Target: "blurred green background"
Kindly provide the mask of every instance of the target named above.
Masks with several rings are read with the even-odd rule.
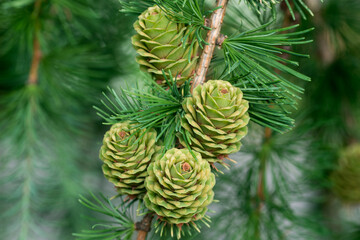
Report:
[[[73,239],[71,234],[89,228],[95,221],[85,216],[91,216],[91,212],[80,205],[77,201],[79,194],[88,195],[89,191],[112,196],[116,193],[102,175],[98,153],[104,132],[109,128],[103,125],[92,106],[98,104],[107,86],[129,85],[141,76],[130,39],[134,32],[132,25],[136,18],[119,13],[120,6],[117,0],[98,1],[92,0],[0,0],[0,239],[34,239],[38,240]],[[242,152],[232,157],[240,163],[218,178],[215,195],[222,202],[213,204],[212,229],[202,228],[203,234],[194,239],[344,239],[355,240],[360,239],[360,210],[358,205],[343,204],[331,192],[332,183],[329,177],[337,164],[339,152],[347,146],[359,142],[360,136],[360,0],[325,0],[322,4],[316,0],[308,0],[308,4],[314,12],[314,17],[307,16],[307,20],[300,20],[302,30],[315,26],[315,30],[308,34],[313,43],[298,47],[297,52],[311,54],[311,59],[300,59],[301,65],[297,70],[311,77],[313,81],[305,85],[306,92],[296,113],[297,125],[295,131],[282,135],[273,134],[270,141],[263,141],[263,129],[253,125]],[[273,202],[265,202],[261,214],[254,205],[255,181],[260,158],[265,148],[268,155],[267,177],[268,193],[275,196]],[[30,69],[39,70],[32,74]]]

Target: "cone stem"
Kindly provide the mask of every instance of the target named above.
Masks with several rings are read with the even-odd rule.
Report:
[[[207,34],[206,42],[209,44],[207,46],[206,44],[202,53],[198,67],[196,71],[196,74],[191,87],[191,93],[195,87],[202,84],[206,81],[206,75],[216,46],[216,42],[220,34],[221,27],[223,22],[223,19],[225,15],[228,0],[217,0],[217,5],[218,9],[214,11],[212,15],[210,20],[210,24],[211,30]]]
[[[142,222],[137,222],[135,226],[135,229],[138,231],[137,240],[145,240],[147,235],[151,228],[151,224],[153,217],[153,213],[149,213],[144,216],[144,218],[140,221]]]

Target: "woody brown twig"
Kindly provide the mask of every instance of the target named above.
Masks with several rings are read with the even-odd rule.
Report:
[[[34,9],[33,16],[35,19],[35,28],[33,40],[33,54],[32,59],[31,66],[27,83],[29,85],[33,85],[37,84],[38,80],[38,71],[42,55],[40,44],[38,36],[39,26],[38,16],[39,16],[42,0],[37,0],[34,5]]]
[[[33,54],[31,66],[29,75],[28,80],[28,85],[37,84],[38,80],[38,71],[41,59],[41,55],[42,55],[38,38],[35,35],[33,45]]]
[[[221,27],[222,25],[226,10],[226,7],[228,3],[228,0],[217,0],[217,5],[218,9],[214,11],[210,19],[210,24],[211,30],[207,33],[206,42],[209,44],[205,46],[201,56],[198,67],[196,71],[196,74],[191,87],[191,92],[197,86],[204,83],[206,80],[206,75],[216,46],[216,42],[220,34]]]

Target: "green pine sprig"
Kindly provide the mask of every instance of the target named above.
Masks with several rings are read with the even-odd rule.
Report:
[[[135,0],[137,1],[129,0],[119,0],[121,7],[121,12],[134,15],[139,15],[143,12],[148,8],[155,5],[155,0]]]
[[[158,6],[166,13],[169,18],[178,23],[182,23],[188,25],[189,29],[189,34],[184,36],[183,42],[186,42],[186,40],[189,36],[190,33],[195,33],[196,39],[201,48],[204,44],[208,44],[203,37],[204,33],[203,30],[211,30],[205,23],[205,18],[209,16],[215,9],[209,11],[205,11],[205,1],[203,0],[155,0]]]
[[[305,212],[297,211],[292,203],[310,203],[307,193],[313,191],[312,186],[306,185],[304,176],[313,174],[311,165],[305,164],[307,156],[302,155],[305,150],[309,148],[309,139],[295,130],[290,133],[282,134],[273,133],[272,136],[259,144],[257,137],[263,133],[263,128],[255,128],[245,140],[245,149],[237,157],[241,162],[241,166],[235,168],[228,174],[220,175],[215,188],[217,197],[222,204],[219,204],[219,210],[212,217],[212,231],[205,232],[205,238],[211,237],[218,239],[225,235],[227,239],[319,239],[326,234],[321,226],[318,215],[309,215]]]
[[[309,14],[312,16],[314,16],[313,12],[311,10],[304,0],[284,0],[285,3],[288,8],[293,19],[294,21],[296,18],[295,13],[294,9],[295,10],[300,14],[302,18],[306,20],[307,19],[306,15]],[[323,2],[323,0],[320,1]]]
[[[135,223],[134,216],[132,216],[132,205],[135,201],[124,202],[122,199],[120,204],[116,206],[108,199],[102,195],[98,197],[91,193],[92,201],[80,195],[79,202],[84,206],[91,210],[110,217],[110,221],[102,220],[104,222],[93,225],[91,230],[84,230],[80,233],[74,233],[73,235],[78,239],[85,240],[100,239],[105,240],[118,239],[131,240],[133,234],[135,230]]]
[[[245,2],[254,10],[259,14],[260,14],[265,10],[268,8],[273,8],[273,6],[281,2],[281,0],[247,0],[243,2]]]
[[[306,20],[308,15],[314,16],[313,12],[304,0],[251,0],[247,0],[243,2],[245,2],[257,13],[261,15],[262,14],[268,9],[272,9],[273,8],[280,3],[284,2],[290,13],[294,21],[296,19],[296,15],[295,17],[296,12],[298,12],[302,18]],[[323,0],[320,1],[323,2]]]
[[[114,10],[115,4],[108,1],[106,7],[100,6],[97,0],[59,0],[55,1],[35,0],[14,0],[0,2],[0,127],[3,131],[0,135],[0,160],[2,168],[0,170],[0,239],[51,239],[63,238],[82,227],[87,220],[82,218],[83,210],[73,201],[84,189],[81,179],[90,172],[93,164],[87,164],[85,170],[82,166],[90,157],[89,149],[83,150],[84,141],[91,145],[91,140],[95,133],[94,128],[89,131],[88,125],[96,121],[88,111],[94,99],[88,96],[99,96],[110,77],[114,76],[115,64],[113,39],[120,35],[119,27],[113,19],[111,23],[103,16]],[[30,70],[35,58],[34,56],[35,40],[39,41],[40,54],[36,56],[39,66],[36,81],[29,83]],[[104,23],[108,28],[99,27]]]
[[[310,78],[298,72],[289,66],[298,66],[298,62],[281,57],[286,54],[301,57],[308,57],[308,55],[297,53],[286,49],[286,47],[309,43],[313,40],[307,40],[302,36],[313,29],[310,29],[296,32],[292,32],[298,25],[277,29],[267,30],[267,27],[273,23],[271,21],[254,29],[249,30],[230,36],[223,42],[222,46],[225,64],[225,70],[222,75],[223,79],[227,78],[234,83],[234,85],[240,87],[244,93],[244,98],[250,101],[251,106],[249,111],[252,120],[263,126],[269,127],[276,131],[283,132],[289,129],[293,126],[294,122],[289,116],[291,108],[296,108],[297,102],[299,95],[303,93],[303,88],[285,78],[283,74],[291,75],[301,80],[310,81]]]
[[[127,90],[121,87],[118,95],[113,89],[109,89],[110,93],[110,97],[104,94],[105,100],[100,101],[104,107],[93,107],[98,111],[98,115],[104,119],[108,125],[123,121],[129,121],[133,123],[136,129],[148,129],[153,128],[158,130],[157,141],[161,139],[164,145],[164,151],[169,149],[175,146],[175,141],[176,133],[181,132],[181,121],[183,114],[182,103],[184,98],[190,95],[190,82],[188,81],[182,86],[179,89],[175,80],[171,76],[169,80],[164,73],[165,79],[168,82],[169,90],[164,89],[152,80],[146,77],[144,77],[146,84],[145,91],[138,86],[134,90]]]

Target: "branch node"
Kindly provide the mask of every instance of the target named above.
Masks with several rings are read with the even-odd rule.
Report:
[[[220,47],[221,49],[223,43],[225,40],[226,38],[227,40],[228,36],[223,34],[220,34],[218,38],[216,40],[216,44],[220,50]]]
[[[204,20],[204,25],[205,27],[209,27],[210,29],[211,25],[210,19],[206,18]]]
[[[153,213],[149,213],[144,216],[144,217],[140,222],[136,222],[135,225],[135,230],[139,231],[138,232],[137,240],[145,240],[146,238],[147,233],[150,232],[151,228],[151,224],[153,217]]]

